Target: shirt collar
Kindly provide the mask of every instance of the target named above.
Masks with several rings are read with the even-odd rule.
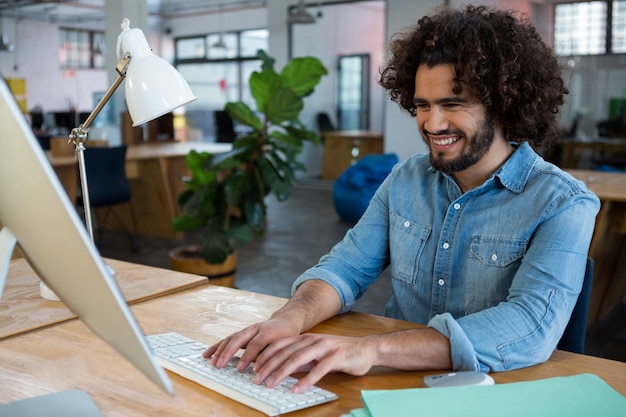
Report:
[[[519,143],[511,142],[511,144],[515,150],[509,158],[496,172],[491,178],[497,178],[504,187],[515,193],[521,193],[523,190],[529,178],[531,172],[539,157],[531,147],[528,142]],[[441,173],[431,166],[427,169],[431,173]],[[442,174],[445,176],[454,182],[453,176]]]
[[[516,149],[511,156],[495,174],[495,177],[498,178],[501,184],[512,192],[518,193],[522,192],[539,157],[527,141],[522,143],[510,143]]]

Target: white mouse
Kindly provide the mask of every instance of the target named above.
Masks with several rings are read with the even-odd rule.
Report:
[[[427,387],[436,388],[444,387],[463,386],[492,385],[494,384],[493,378],[489,375],[484,373],[472,371],[461,371],[459,372],[454,372],[431,375],[424,377],[424,383]]]

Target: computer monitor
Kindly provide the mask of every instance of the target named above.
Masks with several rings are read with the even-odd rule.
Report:
[[[72,128],[78,126],[78,122],[76,113],[71,111],[56,111],[52,113],[54,121],[54,127],[56,131],[60,133],[65,131],[68,135]]]
[[[0,79],[0,223],[3,227],[0,231],[0,298],[5,281],[14,245],[18,243],[28,262],[39,277],[92,332],[109,344],[157,385],[169,393],[173,393],[171,383],[164,371],[156,362],[140,328],[114,279],[88,235],[86,229],[14,99],[5,81]]]

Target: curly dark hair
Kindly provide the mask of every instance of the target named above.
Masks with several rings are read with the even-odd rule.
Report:
[[[562,78],[562,70],[553,51],[541,39],[532,25],[518,17],[515,12],[470,5],[460,10],[444,7],[439,9],[436,14],[422,18],[407,31],[394,36],[388,46],[389,60],[386,67],[381,69],[379,84],[387,90],[391,98],[412,115],[416,116],[416,109],[413,99],[415,88],[415,75],[419,65],[425,64],[430,67],[440,64],[452,64],[456,68],[454,94],[460,94],[464,86],[468,86],[472,94],[480,100],[494,120],[502,126],[507,140],[528,141],[538,146],[552,141],[559,136],[560,126],[557,114],[568,91]]]

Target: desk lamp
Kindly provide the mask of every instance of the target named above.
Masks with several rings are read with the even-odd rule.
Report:
[[[165,60],[153,54],[142,31],[138,29],[130,29],[129,19],[124,19],[121,25],[122,31],[117,40],[117,53],[119,61],[116,67],[118,76],[83,124],[71,131],[69,135],[69,141],[75,145],[78,158],[80,180],[85,212],[85,220],[90,237],[93,242],[93,232],[84,157],[84,144],[89,128],[102,109],[125,78],[125,96],[133,127],[146,123],[196,99],[183,77]]]

